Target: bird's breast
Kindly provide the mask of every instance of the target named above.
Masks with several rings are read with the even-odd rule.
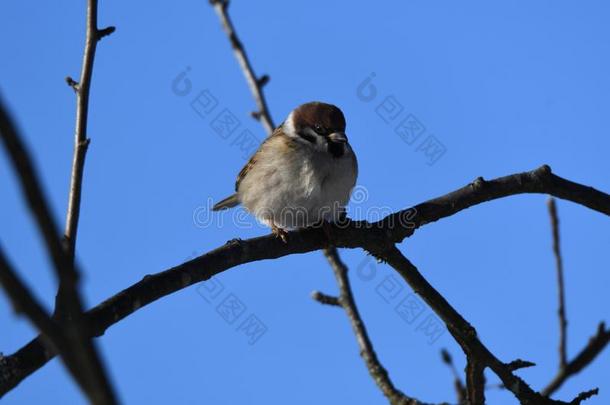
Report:
[[[321,220],[334,221],[338,219],[348,201],[351,190],[355,184],[356,176],[353,154],[346,154],[340,158],[335,158],[327,153],[301,151],[297,149],[293,153],[269,154],[258,159],[256,165],[241,182],[238,192],[242,204],[259,219],[267,223],[271,220],[277,225],[284,228],[293,228],[313,225]],[[296,220],[295,211],[301,217]]]

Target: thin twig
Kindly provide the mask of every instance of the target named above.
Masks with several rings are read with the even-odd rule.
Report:
[[[559,355],[559,369],[565,368],[567,361],[567,321],[565,307],[565,294],[563,270],[563,265],[560,247],[559,222],[555,200],[554,198],[549,198],[547,204],[551,221],[553,244],[553,252],[555,257],[558,291],[558,313],[560,330]]]
[[[523,360],[521,359],[517,359],[507,364],[507,367],[512,371],[514,371],[520,369],[536,366],[536,364],[532,362]]]
[[[541,391],[542,395],[549,396],[551,395],[559,389],[567,379],[581,371],[593,361],[597,356],[610,342],[610,328],[606,329],[604,322],[601,322],[595,335],[591,337],[587,345],[570,361],[566,363],[565,367],[561,368],[551,382]]]
[[[600,389],[596,388],[590,390],[579,393],[575,399],[570,403],[573,404],[577,404],[590,398],[593,396],[598,395]]]
[[[87,0],[86,35],[79,83],[68,76],[66,80],[67,84],[75,90],[77,99],[74,146],[68,205],[64,235],[69,258],[74,261],[76,242],[80,212],[84,166],[86,154],[90,140],[87,136],[87,126],[90,90],[95,56],[98,40],[114,32],[115,27],[107,27],[100,30],[97,26],[97,0]]]
[[[107,328],[156,300],[239,265],[259,260],[279,258],[287,255],[315,251],[332,245],[343,248],[368,248],[396,242],[412,235],[418,228],[487,201],[525,193],[537,193],[550,194],[569,200],[610,216],[610,195],[586,186],[571,182],[551,173],[547,165],[533,171],[518,173],[485,182],[485,186],[479,190],[468,185],[443,196],[425,202],[405,210],[394,213],[378,222],[352,221],[332,229],[332,244],[328,234],[319,228],[310,228],[289,232],[289,243],[285,243],[271,235],[229,243],[196,258],[164,271],[146,276],[140,281],[114,295],[87,312],[87,320],[93,335],[101,336]],[[6,374],[11,377],[0,381],[0,396],[9,391],[29,375],[50,360],[55,354],[46,352],[39,338],[35,338],[11,356],[5,357],[4,363],[12,365]]]
[[[332,296],[318,291],[314,291],[311,295],[311,298],[323,305],[335,306],[342,307],[339,297]]]
[[[467,392],[463,382],[450,354],[446,349],[441,349],[441,357],[444,363],[448,366],[452,373],[454,378],[454,388],[456,392],[457,400],[459,405],[467,404]]]
[[[275,127],[268,108],[265,96],[262,90],[263,86],[267,84],[269,80],[269,76],[265,75],[257,77],[250,62],[245,49],[237,34],[228,12],[229,0],[210,0],[210,3],[214,8],[221,22],[222,27],[228,38],[237,60],[245,77],[251,92],[255,100],[258,110],[251,114],[254,118],[260,121],[268,135],[274,131]]]
[[[553,251],[556,263],[556,267],[558,290],[558,312],[560,331],[559,354],[559,365],[557,374],[542,392],[543,395],[549,396],[559,389],[568,378],[579,372],[589,364],[604,348],[610,341],[610,330],[606,330],[603,321],[599,326],[596,335],[591,338],[589,342],[573,360],[568,363],[567,356],[567,320],[565,306],[565,299],[564,274],[562,257],[560,247],[559,221],[555,199],[550,197],[547,204],[551,221],[553,244]],[[588,398],[588,396],[584,395],[582,396]]]
[[[65,293],[65,305],[69,312],[70,316],[63,325],[65,334],[70,343],[74,356],[69,358],[74,358],[78,363],[72,366],[79,370],[86,384],[85,391],[94,404],[115,404],[116,400],[99,357],[87,330],[82,311],[82,304],[77,287],[78,273],[73,262],[66,254],[55,223],[52,217],[31,160],[11,119],[0,100],[0,135],[19,180],[25,198],[45,242],[45,246],[52,260],[58,283],[66,286]]]
[[[390,378],[387,371],[378,359],[363,321],[356,306],[348,276],[348,268],[341,260],[335,248],[328,248],[324,250],[324,254],[331,265],[339,288],[340,294],[338,299],[340,306],[344,309],[353,329],[360,350],[360,354],[364,361],[371,376],[379,388],[392,405],[420,404],[420,402],[407,396],[395,387]]]

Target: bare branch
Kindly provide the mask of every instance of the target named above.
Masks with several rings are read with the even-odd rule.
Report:
[[[87,5],[86,28],[86,37],[79,83],[68,76],[65,81],[76,91],[77,100],[74,147],[66,223],[64,235],[68,253],[70,260],[74,260],[79,218],[83,176],[86,153],[90,141],[87,137],[87,127],[90,89],[97,44],[99,40],[115,31],[115,27],[108,27],[101,30],[97,28],[97,0],[88,0]]]
[[[549,384],[542,392],[543,395],[549,396],[559,389],[568,378],[579,372],[594,360],[597,355],[603,350],[610,340],[610,330],[605,330],[605,326],[603,322],[599,325],[597,333],[574,359],[568,363],[567,358],[567,321],[565,307],[565,292],[563,270],[563,264],[560,247],[559,222],[555,200],[554,198],[550,198],[547,203],[551,220],[553,243],[553,251],[556,263],[556,267],[558,290],[558,313],[560,329],[559,358],[559,370],[557,374]],[[578,396],[585,399],[593,395],[595,390],[590,390]]]
[[[98,29],[97,32],[97,39],[98,41],[104,38],[105,37],[110,35],[115,32],[116,28],[117,27],[112,26],[108,26],[108,27],[102,29]]]
[[[78,86],[78,82],[75,81],[71,76],[67,76],[65,79],[66,82],[68,86],[70,86],[77,94],[79,90]]]
[[[112,404],[116,403],[113,392],[107,379],[102,364],[86,329],[82,309],[82,303],[77,289],[78,273],[73,262],[65,252],[55,223],[51,215],[33,166],[14,124],[0,101],[0,133],[2,140],[17,174],[29,208],[43,237],[47,251],[51,257],[59,284],[66,286],[65,303],[70,317],[66,319],[64,332],[70,343],[70,349],[75,353],[66,359],[68,363],[72,358],[79,363],[70,366],[77,370],[82,376],[87,394],[94,404]]]
[[[448,366],[452,373],[454,378],[454,388],[456,392],[458,404],[467,404],[467,392],[463,382],[453,362],[452,357],[446,349],[441,349],[441,357],[444,363]]]
[[[326,248],[324,253],[332,268],[339,288],[340,294],[338,301],[340,305],[344,309],[353,329],[360,350],[360,354],[364,361],[372,378],[391,404],[395,405],[420,404],[420,402],[407,396],[395,387],[390,379],[387,371],[379,361],[375,352],[364,323],[360,315],[355,302],[348,276],[348,268],[341,260],[337,252],[336,248]]]
[[[336,306],[340,307],[342,306],[338,297],[328,295],[318,291],[314,291],[311,295],[311,298],[323,305]]]
[[[466,384],[468,404],[485,404],[485,382],[486,382],[484,374],[485,366],[474,356],[467,356],[466,375]]]
[[[554,175],[548,165],[544,165],[535,170],[511,175],[488,181],[480,179],[462,188],[440,197],[390,215],[384,219],[384,225],[392,229],[389,236],[391,240],[397,243],[410,236],[422,225],[450,216],[465,209],[484,202],[517,194],[528,193],[540,193],[547,194],[576,203],[610,216],[610,195],[589,187],[578,184]]]
[[[65,340],[63,333],[60,328],[34,296],[15,271],[5,255],[0,245],[0,282],[11,302],[16,312],[24,314],[41,333],[55,350],[58,350],[63,358],[68,351],[64,350],[68,347],[62,344]],[[77,371],[74,375],[77,379],[79,375]],[[67,362],[66,366],[71,366]]]
[[[85,392],[87,388],[87,382],[78,366],[79,362],[75,355],[76,354],[72,349],[69,341],[56,321],[52,318],[38,301],[13,269],[0,246],[0,283],[8,296],[17,312],[25,315],[36,328],[40,331],[45,345],[48,349],[57,351],[60,355],[64,364],[73,377]]]
[[[569,404],[578,404],[583,401],[592,397],[593,396],[598,395],[600,389],[596,388],[594,389],[582,392]]]
[[[610,329],[606,329],[604,322],[601,322],[598,327],[597,333],[592,337],[590,339],[588,343],[580,352],[577,356],[566,364],[565,367],[561,368],[558,373],[548,385],[540,392],[546,396],[550,396],[559,389],[568,378],[578,373],[591,363],[610,341]]]
[[[275,128],[274,124],[268,109],[266,99],[262,89],[268,82],[270,78],[267,74],[257,78],[244,48],[236,32],[228,13],[229,0],[210,0],[210,3],[214,8],[221,22],[224,31],[229,39],[236,58],[242,70],[257,105],[258,110],[252,113],[253,117],[260,121],[269,136]]]
[[[517,359],[507,364],[507,367],[512,371],[513,371],[524,368],[532,367],[536,365],[536,364],[532,362],[519,359]]]
[[[494,356],[478,338],[476,331],[446,300],[441,294],[432,287],[416,268],[394,245],[384,250],[375,251],[371,253],[379,256],[395,269],[411,287],[414,291],[422,297],[426,302],[445,323],[449,331],[457,342],[462,348],[467,357],[469,362],[477,362],[475,373],[481,373],[484,367],[489,367],[500,379],[506,388],[511,391],[520,402],[526,404],[566,404],[565,402],[552,400],[539,394],[533,390],[504,363]],[[480,381],[480,376],[475,376],[476,382]],[[477,383],[476,389],[478,394],[480,387]],[[570,402],[576,404],[580,402]]]
[[[230,268],[253,261],[277,258],[292,254],[309,252],[332,246],[347,248],[372,248],[389,245],[413,234],[418,227],[455,214],[460,211],[483,202],[523,193],[548,193],[586,206],[610,216],[610,196],[592,188],[568,181],[551,173],[546,165],[537,170],[515,174],[486,182],[484,187],[476,189],[469,185],[445,195],[393,214],[373,224],[363,221],[350,221],[331,228],[331,235],[319,228],[310,228],[289,232],[289,242],[285,243],[271,235],[245,240],[236,240],[194,259],[162,272],[144,277],[141,281],[122,291],[87,312],[87,319],[95,336],[102,335],[106,329],[136,311],[162,297],[209,278]],[[31,373],[44,365],[55,354],[45,352],[37,337],[7,359],[6,364],[18,364],[19,370],[12,370],[10,378],[0,382],[0,395],[6,393]]]
[[[555,257],[558,289],[558,313],[560,330],[559,357],[559,368],[561,369],[565,368],[567,361],[567,356],[566,352],[567,344],[567,321],[565,309],[565,293],[563,271],[563,265],[560,248],[559,225],[559,221],[557,213],[555,198],[550,198],[547,202],[547,204],[551,221],[553,242],[553,252]]]

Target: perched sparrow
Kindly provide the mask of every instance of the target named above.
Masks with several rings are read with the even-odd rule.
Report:
[[[311,102],[299,106],[289,114],[287,118],[261,145],[238,175],[235,188],[237,192],[213,206],[215,211],[236,206],[240,203],[260,221],[271,227],[274,234],[286,242],[286,230],[324,224],[324,222],[335,222],[342,218],[357,176],[357,160],[345,134],[346,123],[343,113],[336,106],[320,102]]]

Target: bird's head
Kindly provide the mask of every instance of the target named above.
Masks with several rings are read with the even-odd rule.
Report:
[[[327,152],[336,157],[341,157],[345,152],[348,140],[345,133],[346,123],[345,118],[341,110],[334,105],[321,102],[310,102],[301,105],[292,111],[282,125],[283,130],[286,135],[292,137],[305,144],[319,151]]]

